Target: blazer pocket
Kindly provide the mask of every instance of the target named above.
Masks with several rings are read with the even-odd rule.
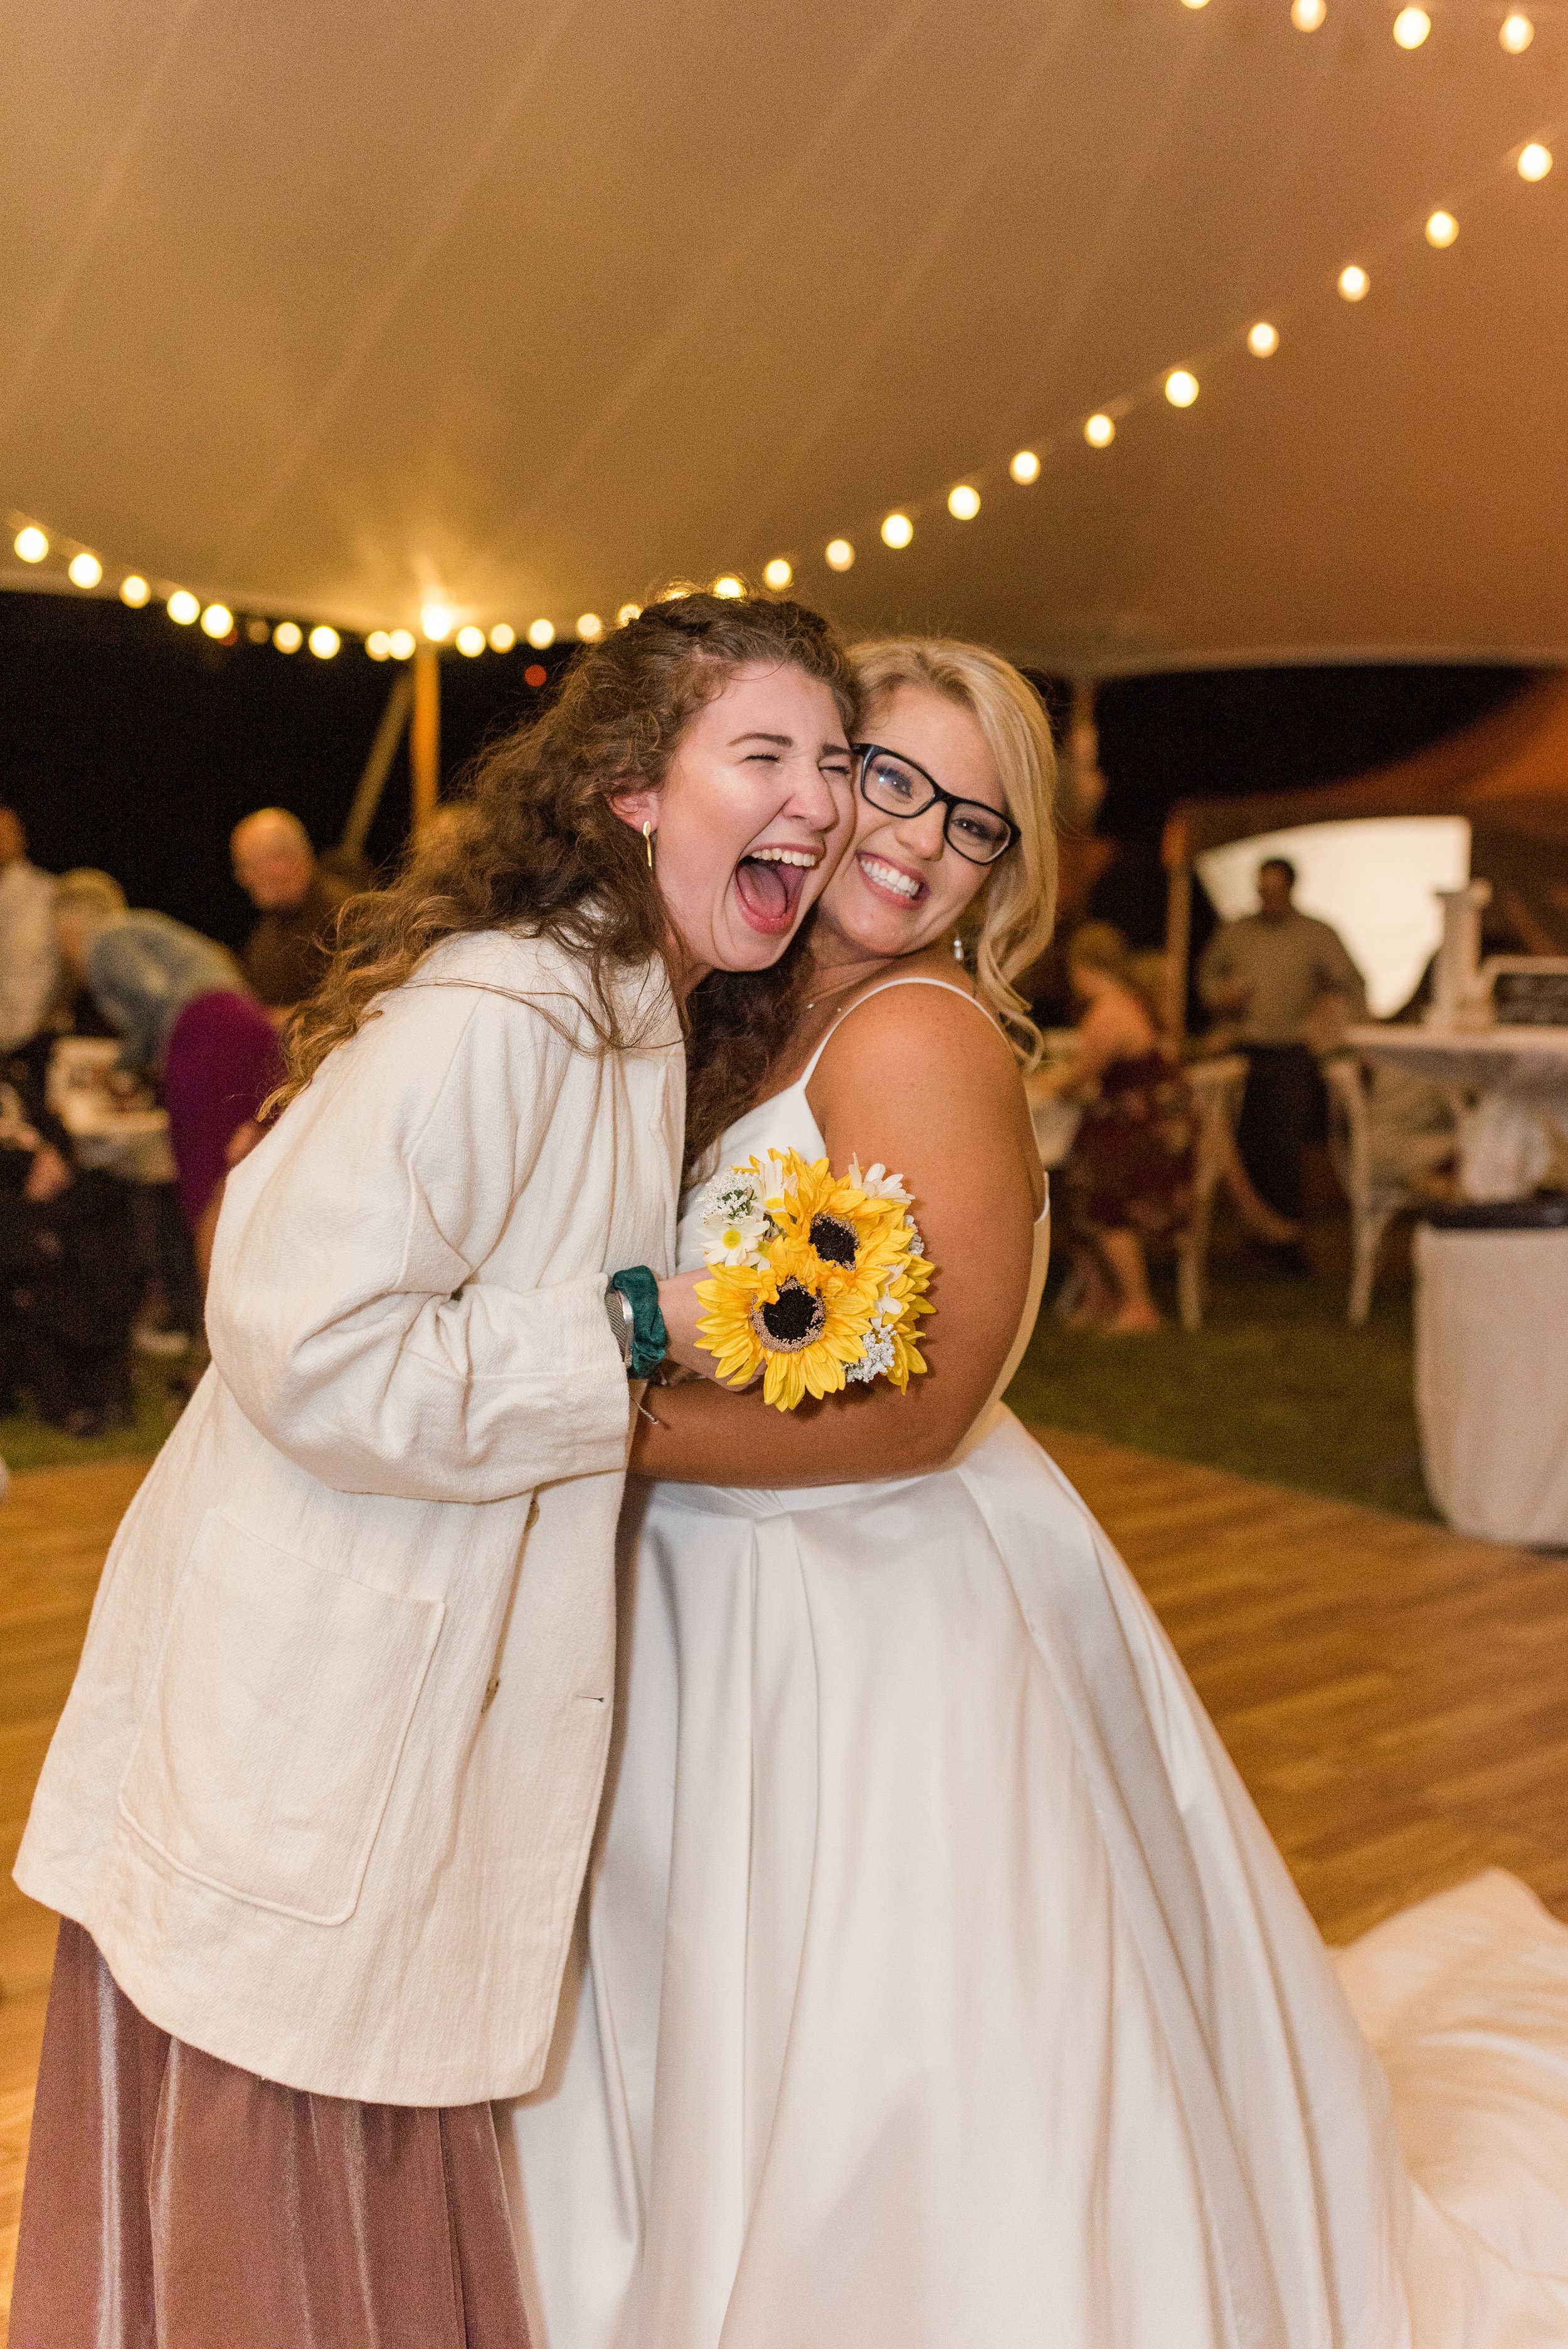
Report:
[[[351,1916],[446,1609],[440,1602],[381,1591],[286,1553],[215,1508],[204,1516],[173,1603],[155,1685],[119,1794],[119,1810],[129,1826],[181,1872],[239,1899],[314,1923],[336,1924]]]

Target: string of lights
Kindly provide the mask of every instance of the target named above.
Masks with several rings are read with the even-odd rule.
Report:
[[[926,515],[940,505],[960,523],[974,521],[1004,471],[1012,483],[1026,490],[1039,481],[1049,461],[1080,440],[1095,452],[1109,450],[1122,423],[1138,407],[1161,400],[1180,411],[1194,406],[1212,368],[1243,353],[1254,359],[1269,359],[1280,349],[1284,334],[1311,302],[1332,293],[1351,305],[1362,303],[1373,290],[1374,275],[1402,248],[1424,245],[1442,253],[1457,243],[1468,202],[1500,178],[1515,177],[1529,187],[1541,184],[1554,168],[1552,143],[1568,130],[1568,117],[1563,117],[1522,144],[1515,144],[1451,195],[1449,203],[1412,217],[1345,264],[1335,278],[1313,285],[1287,301],[1270,305],[1179,364],[1164,367],[1066,426],[1055,429],[1005,458],[998,456],[973,469],[951,487],[936,488],[867,523],[856,535],[836,535],[826,543],[821,558],[831,572],[846,573],[857,560],[857,539],[872,532],[894,552],[910,548]],[[789,586],[803,556],[795,552],[776,556],[764,566],[763,580],[774,591]]]
[[[1475,5],[1465,5],[1465,0],[1431,0],[1430,7],[1402,4],[1391,10],[1390,34],[1397,46],[1408,52],[1423,47],[1434,30],[1434,17],[1495,26],[1498,43],[1508,56],[1521,57],[1532,46],[1536,34],[1535,18],[1514,7],[1489,5],[1489,0],[1475,0]],[[1290,0],[1289,16],[1292,26],[1301,34],[1319,31],[1329,19],[1329,0]],[[1553,21],[1563,13],[1562,0],[1533,0],[1535,16]],[[1208,5],[1211,0],[1182,0],[1182,5],[1193,12]]]
[[[1161,368],[1089,413],[971,471],[954,484],[904,502],[869,523],[887,548],[900,553],[914,543],[917,525],[938,502],[961,524],[975,520],[1004,468],[1010,483],[1026,490],[1038,483],[1048,461],[1079,440],[1097,452],[1111,448],[1120,424],[1139,407],[1161,399],[1178,411],[1192,408],[1212,367],[1246,352],[1253,359],[1268,359],[1281,347],[1283,333],[1308,302],[1328,294],[1326,280],[1243,323],[1180,364]],[[317,659],[332,659],[346,640],[336,626],[252,612],[241,617],[222,600],[205,603],[182,585],[122,568],[116,590],[104,585],[111,568],[94,549],[15,512],[7,517],[15,556],[29,566],[63,562],[69,585],[88,595],[114,593],[133,610],[160,602],[171,623],[197,626],[214,642],[267,644],[287,656],[306,647]],[[1443,205],[1410,219],[1340,268],[1332,289],[1345,302],[1357,305],[1372,293],[1375,274],[1399,249],[1421,244],[1443,253],[1457,242],[1467,201],[1501,177],[1513,176],[1529,187],[1542,182],[1553,170],[1553,143],[1568,130],[1566,115],[1497,159]],[[520,634],[509,622],[460,624],[450,606],[433,598],[421,607],[419,636],[406,626],[371,631],[356,639],[373,661],[408,661],[423,641],[471,657],[516,649]],[[762,584],[779,595],[793,585],[802,554],[777,554],[761,566]],[[829,571],[844,574],[857,562],[856,538],[835,534],[821,551]],[[522,637],[536,654],[558,641],[554,622],[541,616],[528,624]],[[589,644],[601,638],[607,624],[598,614],[585,611],[575,620],[575,638]],[[727,572],[712,581],[712,593],[728,599],[748,592],[743,577]],[[1319,24],[1326,0],[1294,0],[1293,12],[1316,10]],[[642,607],[629,601],[617,610],[616,624],[626,625]],[[529,669],[530,682],[543,683],[544,671]],[[1529,20],[1513,15],[1503,23],[1526,26]],[[1181,0],[1188,6],[1208,5],[1208,0]]]

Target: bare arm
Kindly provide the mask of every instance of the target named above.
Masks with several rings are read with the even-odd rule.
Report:
[[[932,988],[892,988],[854,1010],[823,1056],[809,1096],[835,1169],[855,1155],[903,1174],[935,1275],[931,1289],[934,1313],[923,1325],[930,1370],[902,1397],[882,1380],[785,1414],[766,1406],[757,1390],[738,1396],[707,1382],[650,1390],[646,1402],[659,1424],[637,1416],[633,1472],[676,1481],[789,1487],[916,1473],[947,1460],[989,1394],[1012,1343],[1026,1300],[1041,1178],[1021,1084],[1006,1043],[970,1006]]]

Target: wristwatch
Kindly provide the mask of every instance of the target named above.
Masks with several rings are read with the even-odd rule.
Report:
[[[634,1334],[634,1314],[631,1300],[619,1289],[607,1282],[604,1297],[606,1316],[624,1368],[630,1369]]]

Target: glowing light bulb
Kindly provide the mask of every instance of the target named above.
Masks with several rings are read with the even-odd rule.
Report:
[[[14,541],[14,552],[24,563],[36,564],[42,561],[49,552],[49,542],[45,533],[35,526],[28,525],[18,531]]]
[[[980,510],[981,501],[979,494],[970,484],[959,484],[950,492],[947,502],[949,512],[957,520],[965,521],[975,518]]]
[[[412,631],[406,628],[397,628],[388,634],[388,649],[392,658],[401,661],[406,661],[412,657],[417,648],[417,640]]]
[[[537,690],[548,681],[548,671],[539,663],[531,663],[524,669],[524,682],[530,687]]]
[[[1509,55],[1522,55],[1531,45],[1534,36],[1534,27],[1531,18],[1520,13],[1511,13],[1503,21],[1500,28],[1499,38],[1501,45]]]
[[[1099,450],[1109,447],[1115,438],[1116,427],[1110,417],[1103,413],[1096,413],[1088,419],[1084,427],[1084,439],[1092,447]]]
[[[312,628],[307,640],[310,651],[315,657],[325,660],[335,657],[340,648],[341,639],[337,631],[329,626],[322,624]]]
[[[475,657],[485,652],[487,641],[484,630],[474,625],[467,625],[458,631],[455,640],[456,649],[466,657]]]
[[[1435,248],[1445,249],[1454,243],[1459,233],[1459,224],[1453,215],[1446,211],[1438,210],[1425,222],[1426,240]]]
[[[1311,32],[1319,28],[1326,20],[1327,11],[1326,0],[1293,0],[1291,10],[1291,21],[1297,31]]]
[[[830,542],[825,551],[825,558],[830,567],[836,572],[844,572],[852,566],[855,559],[855,550],[851,543],[841,538],[837,538]]]
[[[1038,480],[1041,469],[1040,460],[1037,453],[1029,450],[1021,450],[1016,453],[1010,461],[1009,471],[1012,479],[1021,485],[1031,485]]]
[[[903,549],[911,543],[914,533],[913,523],[908,515],[901,512],[892,512],[885,517],[881,526],[881,538],[892,549]],[[832,560],[830,549],[828,559]]]
[[[298,625],[291,621],[283,621],[273,629],[272,641],[275,648],[284,653],[291,655],[298,651],[304,642],[304,634]]]
[[[744,597],[746,592],[743,581],[732,574],[723,574],[713,582],[712,594],[724,600],[733,600]]]
[[[1349,264],[1341,273],[1337,281],[1337,289],[1344,299],[1356,304],[1365,298],[1370,288],[1370,279],[1366,270],[1357,264]]]
[[[253,616],[244,623],[244,635],[252,644],[259,646],[266,644],[269,640],[271,630],[267,621],[258,616]]]
[[[598,641],[603,635],[603,622],[597,613],[586,612],[579,616],[576,625],[576,633],[581,641],[591,643]]]
[[[1418,6],[1410,5],[1401,9],[1394,20],[1393,37],[1399,47],[1412,52],[1425,43],[1431,30],[1431,19],[1425,10]]]
[[[73,557],[67,568],[67,575],[74,585],[85,590],[97,587],[103,576],[103,565],[92,553],[82,551]]]
[[[544,650],[554,643],[555,631],[552,622],[544,618],[538,618],[530,625],[527,634],[530,645],[538,650]]]
[[[1200,386],[1195,376],[1186,369],[1174,369],[1167,376],[1164,385],[1165,398],[1173,406],[1183,409],[1193,404],[1199,394]]]
[[[1248,350],[1255,357],[1264,357],[1274,355],[1278,347],[1280,337],[1277,330],[1269,321],[1259,321],[1251,327],[1246,337]]]
[[[507,623],[499,623],[490,628],[489,640],[492,649],[499,654],[505,654],[512,650],[516,643],[516,631]]]
[[[1553,156],[1546,147],[1537,142],[1532,142],[1524,147],[1518,159],[1517,168],[1520,177],[1529,182],[1538,182],[1545,178],[1553,168]]]
[[[765,565],[763,575],[765,585],[773,592],[780,592],[789,587],[793,578],[792,566],[785,558],[773,558]]]
[[[1208,5],[1208,0],[1183,0],[1183,5],[1191,9],[1197,9]]]
[[[151,591],[149,582],[141,575],[133,574],[126,576],[122,581],[119,591],[121,599],[129,608],[139,609],[149,602]]]
[[[422,606],[420,616],[421,628],[428,640],[437,643],[444,642],[450,633],[453,624],[453,616],[449,609],[440,603],[433,601]]]
[[[170,619],[180,626],[188,626],[196,621],[201,612],[200,600],[188,591],[176,590],[167,599],[166,609]]]
[[[641,606],[634,603],[625,603],[617,611],[617,624],[622,626],[628,626],[641,616]]]
[[[387,632],[377,630],[370,633],[366,638],[365,648],[368,657],[378,662],[385,662],[390,656],[390,639]]]
[[[218,602],[207,606],[201,614],[201,624],[203,632],[215,641],[226,638],[233,630],[233,616],[228,607]]]

